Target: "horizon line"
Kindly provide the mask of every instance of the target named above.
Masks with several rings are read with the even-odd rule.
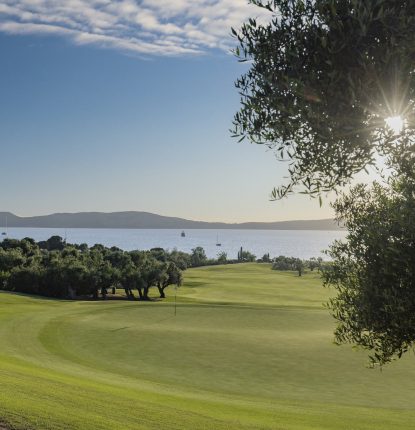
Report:
[[[276,223],[318,221],[335,221],[335,217],[324,218],[290,219],[266,221],[251,221],[253,220],[245,221],[208,221],[183,217],[174,215],[167,215],[141,210],[122,210],[120,211],[96,211],[56,212],[49,213],[38,215],[19,215],[11,211],[0,211],[0,214],[9,214],[21,218],[46,217],[56,215],[67,215],[90,214],[104,214],[106,215],[127,213],[134,214],[146,214],[169,218],[174,218],[187,221],[204,223],[234,225],[257,223],[255,224],[267,224]]]

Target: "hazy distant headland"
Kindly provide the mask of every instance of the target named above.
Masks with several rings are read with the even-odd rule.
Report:
[[[274,222],[256,222],[234,223],[211,222],[197,221],[159,215],[147,212],[127,211],[129,212],[114,212],[110,213],[96,212],[62,213],[58,213],[49,215],[28,217],[20,217],[8,212],[0,212],[0,226],[4,228],[7,220],[7,227],[55,228],[100,228],[145,229],[236,229],[259,230],[343,230],[333,219],[309,220],[298,220]]]

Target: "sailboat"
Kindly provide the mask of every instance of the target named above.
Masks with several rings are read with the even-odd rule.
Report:
[[[1,235],[6,236],[7,234],[7,216],[5,217],[6,223],[5,221],[6,229],[6,230],[1,233]]]
[[[217,234],[216,246],[221,246],[221,244],[218,239],[218,235]]]

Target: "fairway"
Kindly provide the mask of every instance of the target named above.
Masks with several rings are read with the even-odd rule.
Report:
[[[168,299],[163,302],[97,301],[71,302],[0,293],[0,422],[14,429],[120,429],[263,429],[289,430],[324,429],[415,429],[415,362],[412,353],[380,371],[366,368],[367,360],[365,353],[347,346],[339,347],[332,344],[333,321],[322,305],[331,293],[322,288],[318,274],[308,273],[300,278],[293,273],[270,271],[270,265],[253,263],[192,269],[186,270],[184,285],[177,291],[177,316],[174,315],[173,288],[167,291]]]

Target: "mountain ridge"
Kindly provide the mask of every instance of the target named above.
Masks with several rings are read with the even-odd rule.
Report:
[[[112,228],[135,229],[229,229],[274,230],[343,230],[333,219],[305,220],[296,220],[269,222],[253,222],[233,223],[198,221],[175,217],[165,216],[143,211],[124,211],[122,212],[95,212],[55,213],[48,215],[21,217],[9,212],[0,212],[0,225],[4,230],[6,222],[8,227],[55,228]]]

